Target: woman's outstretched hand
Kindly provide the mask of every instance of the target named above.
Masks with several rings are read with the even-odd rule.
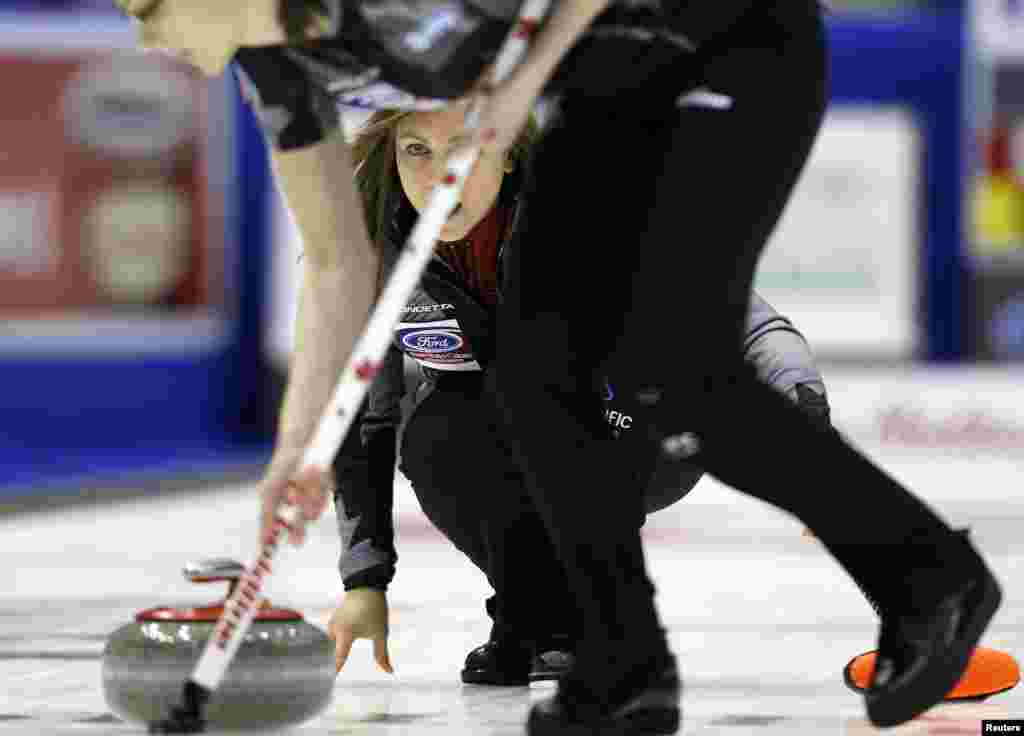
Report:
[[[388,651],[387,637],[389,632],[387,599],[384,591],[368,588],[357,588],[347,592],[338,607],[332,615],[328,627],[328,635],[335,643],[335,661],[337,672],[341,670],[347,660],[355,639],[370,639],[373,643],[374,658],[381,669],[390,674],[394,674]]]

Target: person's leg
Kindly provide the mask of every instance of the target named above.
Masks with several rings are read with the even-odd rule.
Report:
[[[544,643],[552,634],[573,632],[576,615],[573,601],[565,592],[564,577],[541,522],[526,497],[521,471],[504,443],[491,404],[481,398],[478,379],[461,377],[430,394],[415,410],[402,436],[402,472],[408,477],[427,518],[484,573],[497,595],[488,601],[487,610],[494,622],[489,643],[468,662],[464,680],[492,684],[525,684],[535,645]]]
[[[598,701],[614,702],[669,660],[644,563],[639,531],[644,519],[644,495],[656,454],[640,462],[610,436],[601,414],[594,374],[612,367],[620,392],[636,372],[605,362],[639,313],[662,332],[642,345],[630,344],[626,361],[634,366],[657,365],[666,370],[690,343],[701,348],[700,338],[689,340],[689,327],[718,306],[702,304],[674,283],[652,292],[630,274],[655,270],[667,277],[681,269],[695,276],[703,268],[703,245],[719,253],[724,246],[716,236],[687,227],[691,203],[700,218],[721,218],[726,231],[736,218],[776,219],[809,146],[821,114],[821,58],[811,59],[804,94],[812,98],[800,110],[806,119],[799,132],[771,146],[801,145],[787,171],[765,172],[779,181],[766,202],[676,201],[671,209],[678,219],[669,233],[652,227],[652,210],[670,167],[700,179],[705,173],[685,156],[692,151],[673,151],[695,114],[676,105],[687,84],[675,77],[692,71],[682,59],[682,73],[670,68],[659,86],[613,97],[571,88],[563,98],[558,118],[539,144],[529,188],[521,244],[509,269],[512,282],[499,330],[495,392],[522,457],[527,480],[585,616],[583,644],[579,648],[579,670]],[[697,120],[692,147],[700,152],[702,164],[713,154],[728,162],[733,141],[716,131],[717,121]],[[746,300],[735,303],[736,320],[724,315],[719,340],[739,344]],[[779,53],[773,48],[761,48],[761,56],[770,61]],[[745,232],[733,246],[746,246],[749,235]],[[751,130],[732,129],[749,139]],[[758,127],[762,121],[752,118],[746,124]]]
[[[707,65],[704,87],[731,100],[730,109],[680,109],[678,126],[664,154],[667,162],[648,221],[649,230],[664,243],[633,276],[634,299],[614,361],[621,391],[628,386],[655,405],[664,433],[698,440],[700,451],[688,458],[722,481],[797,515],[812,529],[873,599],[884,603],[926,605],[956,587],[955,577],[936,569],[951,564],[974,564],[958,536],[920,501],[833,432],[820,428],[790,401],[759,381],[743,360],[739,342],[757,262],[809,153],[824,104],[822,45],[799,28],[813,20],[794,11],[801,3],[776,5],[780,23],[792,29],[793,37],[779,36],[787,52],[775,54],[756,46],[757,29],[751,28],[751,44]],[[681,361],[636,359],[665,336],[667,324],[663,295],[672,294],[671,312],[687,315],[685,344],[694,350]],[[826,478],[842,478],[843,486],[858,488],[857,494],[829,493],[820,486]],[[756,67],[781,84],[775,86],[749,74]],[[871,544],[865,544],[864,529],[872,529]],[[828,258],[827,237],[822,244],[822,258]],[[801,459],[794,462],[793,450],[798,447]],[[939,543],[949,554],[935,554]],[[903,584],[914,573],[915,585]]]
[[[477,515],[481,493],[490,493],[496,477],[502,472],[503,459],[494,456],[494,438],[488,437],[473,406],[473,399],[457,391],[435,390],[416,407],[402,434],[400,470],[408,478],[426,518],[487,576],[490,563],[480,530]]]
[[[657,408],[667,431],[695,432],[674,446],[701,450],[694,459],[727,483],[791,511],[828,539],[822,540],[873,597],[893,599],[904,573],[915,575],[915,592],[934,599],[939,581],[918,575],[929,550],[970,562],[946,525],[900,486],[833,434],[823,431],[772,389],[759,383],[741,358],[740,343],[755,264],[807,159],[825,103],[823,32],[810,3],[760,5],[748,36],[708,64],[700,95],[664,94],[674,81],[667,75],[642,95],[603,100],[584,95],[566,96],[561,125],[548,132],[540,147],[516,281],[499,334],[497,395],[519,447],[530,488],[585,615],[579,674],[596,698],[615,704],[636,688],[642,670],[667,659],[637,532],[642,513],[630,467],[621,462],[592,405],[592,369],[612,343],[617,346],[611,374]],[[877,559],[847,531],[852,518],[858,535],[881,517],[894,544],[921,537],[937,544],[916,545],[912,554],[879,570]],[[869,501],[849,493],[824,495],[821,478],[837,476],[866,490]],[[689,375],[668,375],[683,364],[675,339],[684,329],[699,358],[685,361]],[[805,463],[793,463],[794,445],[807,455]],[[694,420],[688,427],[670,426],[682,415]]]
[[[614,361],[621,386],[632,381],[634,390],[655,404],[670,447],[730,485],[795,514],[816,533],[871,599],[891,613],[883,623],[880,647],[889,654],[891,678],[878,677],[876,692],[868,698],[869,714],[881,725],[892,725],[919,712],[929,698],[942,699],[943,681],[953,676],[998,604],[999,588],[970,544],[906,489],[831,431],[821,427],[788,400],[759,381],[743,360],[738,344],[757,261],[811,147],[820,108],[800,85],[813,86],[814,50],[800,44],[810,33],[787,37],[774,59],[753,43],[708,66],[704,85],[731,101],[728,109],[681,110],[679,127],[666,153],[667,165],[648,222],[652,231],[668,238],[683,225],[697,243],[709,244],[692,268],[671,253],[657,251],[652,264],[633,273],[634,299]],[[636,356],[665,334],[664,306],[652,295],[679,294],[674,307],[687,314],[706,314],[694,321],[691,338],[704,354],[697,361],[681,361],[674,370],[664,361],[637,361]],[[798,4],[778,4],[772,11],[787,30],[799,31]],[[776,87],[748,75],[753,67],[787,84]],[[828,493],[821,485],[830,478],[857,493]],[[681,223],[674,210],[683,202],[687,214]]]
[[[494,614],[496,622],[510,622],[534,647],[545,647],[554,636],[573,636],[578,628],[578,612],[575,602],[567,592],[565,576],[541,519],[525,494],[525,486],[521,475],[518,479],[518,496],[495,505],[481,516],[482,537],[489,554],[489,573],[495,592]]]
[[[642,474],[604,422],[597,377],[630,303],[629,283],[621,277],[631,269],[644,213],[653,190],[657,130],[617,129],[592,118],[593,109],[565,100],[555,122],[539,142],[526,199],[521,239],[509,263],[510,284],[499,320],[497,358],[493,374],[493,391],[522,463],[530,494],[551,538],[583,617],[576,672],[584,673],[594,701],[614,703],[624,682],[651,676],[672,662],[656,612],[639,534],[644,519]],[[642,136],[640,156],[631,146]]]

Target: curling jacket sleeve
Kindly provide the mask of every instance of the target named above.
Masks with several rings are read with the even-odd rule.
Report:
[[[242,48],[236,53],[234,69],[240,84],[242,95],[253,111],[269,145],[276,150],[292,150],[319,143],[340,127],[340,116],[334,101],[325,88],[314,79],[307,64],[303,64],[296,52],[284,46]]]
[[[334,496],[341,546],[339,569],[346,591],[363,586],[385,590],[394,576],[397,559],[394,542],[393,511],[393,492],[396,458],[396,437],[401,418],[400,402],[404,392],[403,355],[393,346],[388,352],[362,409],[335,460],[333,468],[336,487]]]
[[[746,360],[754,366],[760,379],[788,396],[809,413],[827,423],[829,419],[829,410],[824,382],[807,342],[790,320],[780,314],[756,293],[752,293],[744,348]]]

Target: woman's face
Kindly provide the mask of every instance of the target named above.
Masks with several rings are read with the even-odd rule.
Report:
[[[417,211],[422,213],[427,204],[429,195],[435,184],[445,175],[445,163],[452,152],[467,144],[468,138],[463,131],[465,105],[461,104],[442,111],[413,113],[402,118],[396,126],[395,152],[398,171],[404,192]],[[483,219],[494,205],[501,186],[504,174],[512,169],[510,160],[505,152],[485,151],[480,155],[465,184],[459,201],[442,230],[439,239],[445,243],[462,239]]]
[[[254,45],[247,37],[251,28],[261,27],[267,19],[260,17],[264,3],[253,3],[251,10],[243,3],[220,0],[213,2],[209,0],[116,0],[117,4],[138,22],[139,44],[148,49],[165,51],[198,68],[206,75],[213,76],[222,72],[241,45]]]

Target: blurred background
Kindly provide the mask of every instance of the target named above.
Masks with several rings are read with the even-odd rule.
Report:
[[[262,141],[231,77],[203,82],[169,60],[134,52],[132,29],[107,0],[4,0],[0,6],[0,75],[7,100],[0,111],[0,511],[10,512],[223,481],[227,477],[256,478],[269,453],[291,343],[300,243],[269,179]],[[831,0],[832,107],[809,167],[761,266],[757,289],[805,332],[835,393],[834,418],[850,436],[922,456],[982,453],[1016,464],[1024,451],[1024,392],[1017,390],[1024,344],[1024,7],[1016,0]]]

